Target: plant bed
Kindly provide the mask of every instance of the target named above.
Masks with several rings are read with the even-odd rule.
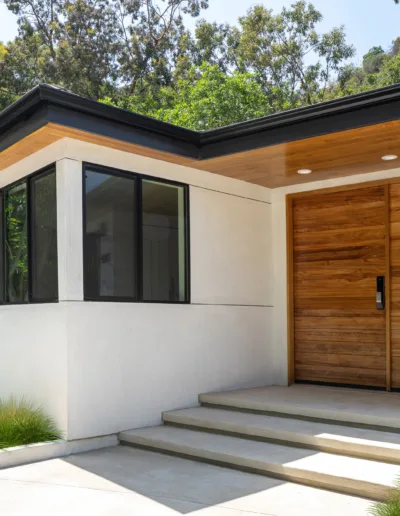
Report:
[[[119,445],[119,440],[115,434],[90,438],[67,441],[61,439],[61,434],[52,418],[47,415],[43,410],[24,398],[18,400],[12,397],[5,401],[0,400],[0,469],[43,460],[66,456],[71,454],[94,450],[100,448]]]
[[[0,450],[0,469],[56,458],[68,456],[72,454],[86,452],[102,448],[117,446],[120,442],[115,434],[110,435],[69,441],[64,441],[60,440],[51,442],[38,443],[27,445],[8,448]]]
[[[12,397],[6,400],[0,400],[0,449],[5,449],[18,446],[27,445],[35,443],[56,441],[61,439],[61,433],[57,428],[53,419],[46,414],[41,407],[37,407],[31,402],[24,398],[18,399]]]

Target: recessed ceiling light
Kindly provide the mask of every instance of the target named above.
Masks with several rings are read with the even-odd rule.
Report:
[[[311,174],[312,172],[312,170],[308,169],[300,169],[299,171],[298,169],[298,174],[304,175]]]
[[[386,155],[382,157],[382,160],[387,161],[389,161],[397,159],[399,157],[396,155]]]

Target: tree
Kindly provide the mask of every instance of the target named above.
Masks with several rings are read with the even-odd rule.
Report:
[[[276,13],[262,5],[255,5],[234,25],[198,20],[194,30],[189,30],[184,23],[188,16],[196,18],[208,7],[208,0],[4,0],[8,8],[18,16],[18,36],[12,42],[0,44],[0,110],[40,82],[57,84],[85,96],[191,128],[206,129],[379,87],[399,80],[400,37],[387,52],[380,46],[373,47],[363,58],[362,66],[357,66],[348,61],[355,55],[354,47],[348,44],[343,26],[325,32],[318,30],[323,15],[309,1],[300,0]]]
[[[18,16],[19,32],[17,38],[6,47],[7,52],[0,64],[0,88],[7,88],[17,95],[21,95],[38,83],[45,82],[59,84],[77,93],[96,99],[105,95],[133,93],[137,85],[141,86],[146,77],[146,83],[158,87],[171,81],[172,71],[183,49],[186,30],[183,24],[183,15],[197,17],[208,5],[208,0],[166,0],[161,3],[154,0],[4,0],[8,8]]]
[[[275,111],[276,107],[271,106],[256,78],[251,73],[241,73],[235,72],[229,75],[220,70],[218,66],[204,63],[198,68],[194,66],[189,70],[186,76],[179,79],[173,92],[170,88],[162,88],[157,102],[153,102],[153,97],[147,98],[147,102],[143,102],[142,96],[136,95],[123,100],[117,105],[121,107],[146,114],[177,125],[197,130],[209,129],[267,115]],[[112,104],[111,99],[105,99],[106,103]]]
[[[377,47],[375,46],[370,49],[368,53],[364,55],[363,60],[363,67],[364,71],[368,74],[377,73],[382,66],[385,56],[385,52],[381,46]]]
[[[251,8],[246,15],[240,18],[238,27],[231,27],[224,25],[202,23],[198,24],[196,32],[196,44],[198,48],[194,60],[197,64],[202,61],[218,64],[223,70],[254,74],[266,95],[275,95],[269,101],[282,109],[324,100],[329,84],[344,65],[347,60],[355,54],[354,47],[347,44],[343,26],[324,34],[317,33],[317,25],[322,21],[322,15],[312,4],[305,1],[298,1],[289,8],[284,8],[277,14],[261,5]],[[219,63],[222,59],[224,66]]]

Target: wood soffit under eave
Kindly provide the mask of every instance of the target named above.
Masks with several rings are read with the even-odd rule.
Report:
[[[0,171],[63,138],[67,137],[164,161],[198,169],[272,188],[304,183],[396,168],[396,161],[383,162],[381,158],[386,154],[396,154],[400,156],[400,120],[388,122],[271,146],[202,161],[180,156],[111,138],[51,123],[47,124],[0,153]],[[313,169],[313,173],[308,176],[299,176],[296,171],[301,168]]]

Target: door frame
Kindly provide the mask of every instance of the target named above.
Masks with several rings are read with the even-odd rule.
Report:
[[[286,195],[286,242],[287,246],[286,257],[287,262],[286,267],[287,271],[287,343],[288,385],[295,383],[295,338],[294,325],[295,321],[294,314],[294,288],[293,229],[293,202],[295,199],[322,195],[326,193],[332,193],[366,188],[381,185],[385,187],[385,271],[386,305],[385,303],[386,317],[386,390],[390,392],[392,382],[391,378],[392,372],[391,347],[391,283],[390,238],[390,207],[389,188],[391,184],[400,183],[400,177],[392,178],[338,186],[294,193]]]

